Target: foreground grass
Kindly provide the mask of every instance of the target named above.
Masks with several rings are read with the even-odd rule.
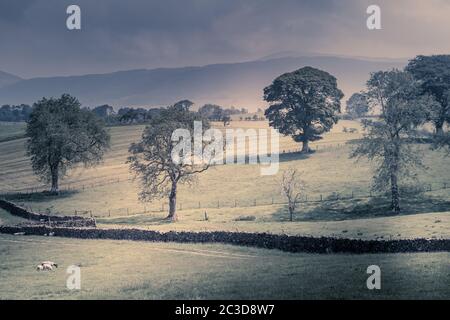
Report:
[[[278,251],[220,245],[190,245],[98,240],[88,240],[0,235],[0,299],[343,299],[391,299],[395,298],[416,299],[448,299],[450,295],[449,253],[385,254],[359,255],[335,254],[330,255],[292,254]],[[82,291],[70,291],[65,288],[66,279],[65,268],[73,264],[81,265],[82,275]],[[380,265],[382,272],[382,290],[372,292],[366,288],[367,267],[373,264]],[[50,259],[62,265],[54,272],[37,272],[34,268],[38,262]]]

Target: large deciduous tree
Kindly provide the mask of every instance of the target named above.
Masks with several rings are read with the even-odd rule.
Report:
[[[163,198],[168,196],[169,202],[169,211],[167,219],[173,221],[178,220],[176,209],[178,184],[185,183],[192,183],[197,174],[207,170],[210,166],[210,162],[203,162],[199,163],[191,162],[177,161],[173,158],[173,154],[176,144],[172,139],[172,135],[176,129],[185,129],[190,133],[189,142],[194,144],[194,121],[202,121],[202,133],[209,128],[209,122],[198,113],[189,110],[192,103],[186,101],[182,101],[161,111],[158,117],[152,119],[144,131],[141,140],[137,143],[133,143],[128,150],[131,154],[127,160],[130,164],[130,168],[140,180],[141,184],[141,191],[138,197],[144,201],[150,201]]]
[[[374,180],[373,189],[381,191],[391,190],[391,210],[397,214],[400,210],[400,193],[399,188],[400,182],[415,179],[415,168],[422,166],[421,155],[419,151],[412,142],[417,133],[416,128],[425,122],[427,113],[425,110],[435,103],[431,96],[420,95],[419,85],[413,78],[411,74],[396,70],[386,72],[382,71],[372,74],[370,79],[367,83],[367,95],[371,108],[381,109],[380,118],[375,120],[364,120],[363,124],[365,131],[364,137],[356,143],[351,156],[358,158],[367,158],[375,164]]]
[[[419,81],[423,93],[432,95],[438,103],[433,105],[431,109],[429,109],[429,119],[434,123],[437,136],[443,134],[444,124],[450,122],[450,55],[434,55],[432,56],[418,56],[410,61],[405,70],[413,74],[415,78]]]
[[[26,133],[28,137],[27,146],[27,152],[31,159],[34,172],[47,182],[51,182],[51,193],[57,193],[59,189],[59,181],[66,173],[68,169],[79,163],[89,167],[99,163],[109,145],[110,138],[101,120],[88,110],[80,108],[79,100],[65,93],[59,98],[43,99],[35,103],[27,125]]]
[[[309,152],[309,142],[321,139],[321,135],[331,129],[334,124],[338,121],[337,113],[340,113],[340,101],[343,97],[343,93],[337,86],[336,78],[326,72],[310,67],[305,67],[296,71],[284,74],[275,79],[272,84],[264,89],[264,99],[271,104],[266,110],[265,114],[269,121],[270,125],[276,128],[284,135],[291,135],[296,142],[302,142],[302,152]]]

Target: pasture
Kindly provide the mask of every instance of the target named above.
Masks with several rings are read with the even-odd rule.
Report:
[[[358,122],[342,120],[320,141],[311,145],[317,151],[307,156],[288,152],[300,148],[290,137],[281,137],[280,148],[287,152],[280,155],[280,166],[278,174],[271,176],[261,176],[259,165],[217,165],[199,176],[196,184],[180,186],[178,196],[179,222],[174,224],[163,221],[167,208],[165,199],[147,203],[140,202],[138,198],[139,186],[129,171],[126,163],[128,146],[139,139],[144,126],[111,127],[112,147],[101,165],[92,169],[76,168],[62,183],[63,189],[70,189],[57,196],[51,196],[40,193],[8,196],[14,201],[42,213],[72,215],[92,215],[97,218],[100,227],[138,227],[165,231],[172,230],[217,230],[267,232],[294,234],[329,235],[360,238],[396,238],[421,236],[431,238],[448,237],[448,223],[450,207],[449,195],[450,187],[449,158],[444,152],[436,151],[430,152],[427,145],[417,145],[418,151],[422,151],[427,169],[419,172],[420,185],[426,192],[409,197],[402,202],[403,212],[399,217],[389,217],[389,201],[385,198],[377,196],[370,197],[371,170],[368,161],[356,162],[348,157],[351,147],[347,142],[360,137],[361,128]],[[0,143],[0,179],[2,192],[17,190],[27,192],[33,187],[42,186],[32,172],[29,161],[25,155],[24,138]],[[284,199],[280,191],[280,181],[283,170],[293,166],[303,172],[303,179],[306,185],[306,202],[299,206],[293,222],[289,222]],[[268,128],[266,121],[232,121],[230,128]],[[357,133],[343,133],[343,127],[359,129]],[[393,226],[398,224],[412,226],[397,232]],[[216,122],[215,127],[223,128],[222,124]]]
[[[292,254],[279,251],[221,245],[169,244],[100,240],[89,240],[0,235],[0,299],[394,299],[445,299],[450,295],[448,262],[450,257],[449,253],[382,254],[359,255],[335,254],[327,255],[305,254]],[[366,268],[373,263],[379,265],[383,271],[381,290],[368,290],[366,286]],[[81,290],[70,291],[66,287],[66,268],[70,265],[81,265]],[[56,271],[38,272],[34,268],[41,260],[52,260],[60,264]]]
[[[18,139],[19,138],[23,138],[23,137],[25,133],[26,124],[23,122],[6,122],[0,121],[0,142],[1,142]]]
[[[12,201],[42,213],[94,216],[100,228],[139,228],[163,231],[177,230],[200,231],[216,230],[279,233],[295,235],[327,236],[365,239],[450,238],[450,213],[449,188],[444,188],[450,181],[449,160],[445,153],[437,151],[429,152],[426,145],[418,145],[417,150],[423,152],[427,169],[419,173],[420,184],[424,192],[410,196],[402,202],[402,215],[391,216],[386,198],[370,194],[371,169],[367,161],[356,163],[348,157],[351,146],[348,142],[360,137],[361,128],[357,122],[341,121],[322,141],[311,144],[315,152],[307,156],[292,152],[300,147],[288,137],[281,137],[280,171],[275,176],[261,176],[259,165],[217,165],[201,175],[194,185],[180,187],[178,198],[179,221],[175,224],[164,221],[168,204],[163,200],[145,204],[138,200],[138,182],[133,180],[126,163],[128,146],[139,139],[144,125],[111,127],[112,147],[99,167],[87,169],[76,167],[62,183],[63,192],[57,197],[38,192],[44,185],[36,179],[25,153],[25,139],[9,139],[0,143],[0,188]],[[278,251],[217,244],[188,244],[69,239],[50,237],[0,235],[0,299],[316,299],[446,299],[449,295],[449,253],[379,254],[360,255],[340,254],[295,254]],[[288,221],[288,215],[280,189],[281,172],[291,166],[303,172],[307,198],[300,205],[292,222]],[[378,264],[383,271],[382,290],[373,291],[366,289],[367,265]],[[66,288],[66,267],[80,264],[82,272],[82,290],[72,292]],[[268,128],[265,121],[231,121],[231,128]],[[61,265],[55,272],[37,272],[34,267],[43,260],[53,260]],[[17,224],[25,221],[0,210],[0,224]],[[354,133],[343,133],[343,127],[359,129]],[[224,128],[218,122],[216,128]]]

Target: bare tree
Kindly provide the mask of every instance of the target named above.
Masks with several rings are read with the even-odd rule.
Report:
[[[207,170],[210,167],[211,161],[199,163],[174,161],[172,156],[175,146],[172,140],[172,133],[177,129],[185,129],[192,133],[194,128],[194,121],[203,121],[203,130],[207,129],[209,125],[207,121],[201,118],[199,113],[190,111],[189,107],[179,103],[162,111],[159,116],[151,120],[149,126],[145,129],[140,142],[131,144],[129,151],[131,154],[127,161],[130,163],[130,169],[135,172],[140,179],[141,185],[140,200],[147,201],[168,197],[169,201],[169,211],[167,219],[173,221],[177,220],[176,206],[177,198],[177,188],[179,183],[185,183],[189,184],[195,181],[196,175]]]
[[[283,195],[287,197],[288,203],[288,208],[290,216],[290,221],[293,221],[293,215],[297,207],[298,203],[299,203],[304,192],[304,182],[300,178],[300,174],[295,168],[291,168],[286,171],[283,174],[281,185]]]

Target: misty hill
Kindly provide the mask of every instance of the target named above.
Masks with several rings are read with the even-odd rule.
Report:
[[[338,84],[345,94],[344,100],[348,99],[351,94],[362,89],[369,76],[370,72],[390,69],[396,67],[403,67],[403,63],[388,61],[372,61],[360,59],[322,56],[315,57],[286,57],[238,63],[218,64],[199,67],[166,68],[123,71],[105,74],[96,74],[76,76],[37,78],[22,80],[0,88],[0,104],[8,104],[31,103],[43,97],[57,96],[63,93],[69,93],[79,98],[83,105],[94,106],[105,104],[109,104],[115,107],[126,106],[156,106],[167,105],[182,99],[190,99],[198,105],[209,102],[227,106],[245,107],[251,109],[265,105],[262,99],[262,91],[276,76],[308,65],[322,69],[336,76],[338,80]]]
[[[6,72],[0,71],[0,87],[10,85],[19,81],[22,80],[21,78]]]

